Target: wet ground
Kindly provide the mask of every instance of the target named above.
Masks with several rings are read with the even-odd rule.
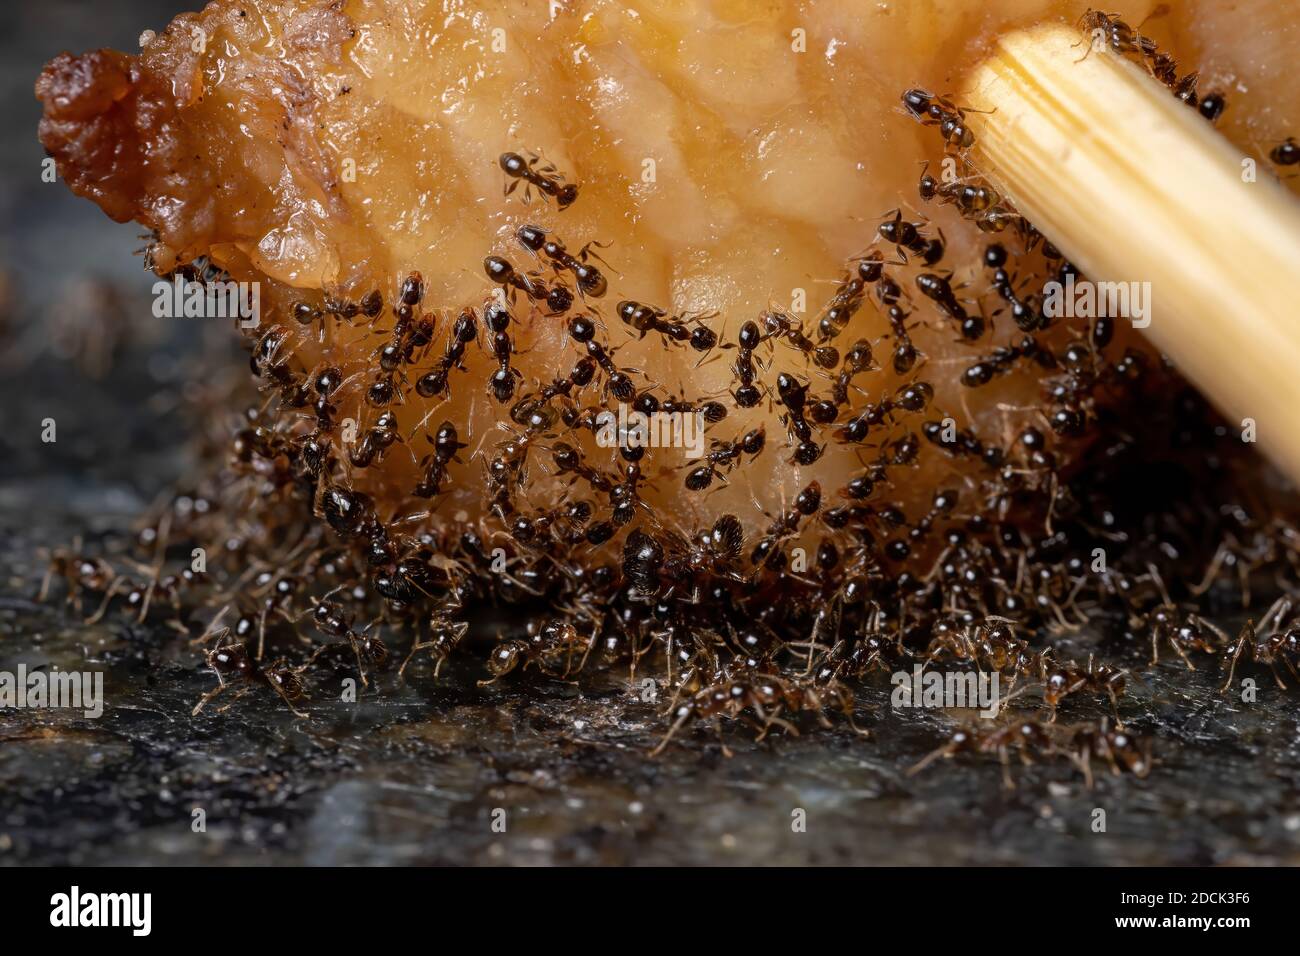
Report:
[[[104,670],[106,707],[99,720],[69,710],[0,710],[0,861],[11,863],[516,863],[690,864],[1293,863],[1300,859],[1300,704],[1259,673],[1259,701],[1247,705],[1220,695],[1210,667],[1190,675],[1178,660],[1167,663],[1134,687],[1121,710],[1132,731],[1157,736],[1157,765],[1146,780],[1100,774],[1092,791],[1065,759],[1012,768],[1015,790],[1005,788],[996,758],[957,757],[909,778],[905,770],[944,739],[954,714],[890,709],[886,677],[860,693],[855,720],[871,737],[856,736],[844,722],[756,742],[750,731],[699,729],[653,757],[665,720],[623,671],[586,676],[581,686],[509,679],[481,690],[473,662],[446,669],[440,681],[415,664],[399,682],[391,667],[350,704],[329,680],[313,683],[306,718],[299,718],[262,687],[221,710],[221,698],[195,718],[189,711],[214,681],[182,640],[164,627],[142,626],[111,616],[91,627],[60,601],[36,605],[42,546],[114,519],[106,502],[85,512],[20,479],[3,487],[0,559],[0,669]],[[1083,701],[1062,710],[1065,723],[1105,712]],[[1092,830],[1097,808],[1105,810],[1106,832]],[[76,502],[93,504],[96,492],[83,488]]]
[[[193,467],[182,448],[189,426],[176,395],[231,349],[228,329],[155,325],[131,226],[115,226],[57,184],[41,184],[30,83],[42,61],[62,48],[130,44],[141,28],[162,26],[169,3],[52,1],[4,11],[3,107],[19,131],[0,156],[0,264],[15,295],[0,316],[0,671],[39,667],[105,672],[107,704],[99,720],[66,710],[0,710],[0,863],[284,863],[973,864],[1300,863],[1300,690],[1279,691],[1263,671],[1253,705],[1221,696],[1216,666],[1190,674],[1176,658],[1132,686],[1122,712],[1132,731],[1156,737],[1156,767],[1145,780],[1101,774],[1091,791],[1067,760],[1012,767],[1015,790],[1006,789],[997,759],[956,757],[909,778],[905,770],[945,740],[953,715],[890,709],[887,677],[859,692],[855,719],[871,736],[856,736],[844,722],[758,742],[744,729],[686,734],[657,757],[650,754],[664,731],[663,702],[647,702],[625,672],[584,675],[582,686],[510,679],[482,690],[474,663],[449,668],[435,682],[427,666],[413,666],[402,683],[389,668],[354,704],[341,701],[338,687],[315,683],[301,719],[263,688],[221,712],[218,701],[195,718],[189,712],[214,681],[184,640],[162,625],[141,626],[113,614],[94,626],[61,601],[34,603],[50,548],[121,532],[168,485]],[[79,282],[109,282],[122,296],[119,322],[75,303]],[[1065,723],[1105,715],[1103,706],[1072,702],[1060,715]],[[99,377],[102,354],[121,330],[112,370]],[[1141,667],[1146,648],[1120,652],[1126,666]],[[39,440],[45,418],[57,421],[57,442]],[[1071,651],[1086,658],[1089,636],[1081,633]],[[1105,810],[1105,832],[1093,832],[1096,809]],[[56,321],[71,323],[60,337],[49,334]],[[512,623],[483,621],[485,634]]]

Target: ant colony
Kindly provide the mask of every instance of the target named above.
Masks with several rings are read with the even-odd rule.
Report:
[[[371,72],[426,57],[380,13],[364,25],[330,10],[295,52],[302,75],[349,71],[347,95],[306,94],[294,163],[321,166],[311,190],[262,183],[253,170],[279,168],[287,148],[271,45],[229,0],[187,17],[240,53],[248,128],[269,130],[252,158],[194,144],[230,141],[220,84],[184,108],[162,94],[176,75],[222,77],[223,44],[210,43],[198,70],[184,30],[161,33],[138,55],[59,56],[41,75],[42,139],[72,189],[153,230],[149,261],[164,279],[261,282],[261,322],[248,334],[257,392],[208,475],[148,520],[136,560],[111,561],[78,545],[53,556],[42,597],[61,593],[96,621],[112,613],[169,623],[190,640],[214,684],[193,710],[203,716],[257,695],[306,716],[343,673],[374,694],[394,680],[434,681],[459,668],[488,689],[513,681],[577,681],[598,668],[656,681],[657,753],[704,727],[761,738],[835,726],[866,736],[889,701],[890,673],[936,670],[998,674],[1001,700],[988,717],[953,709],[951,734],[912,771],[964,754],[996,758],[1011,785],[1011,760],[1060,759],[1090,785],[1096,774],[1145,776],[1159,758],[1132,693],[1148,667],[1215,668],[1229,694],[1244,671],[1298,684],[1300,613],[1284,597],[1235,638],[1209,621],[1210,599],[1249,603],[1252,580],[1298,583],[1300,527],[1258,505],[1240,443],[1122,316],[1062,317],[1045,307],[1047,285],[1087,282],[1081,271],[978,172],[972,111],[951,97],[914,86],[861,121],[900,148],[871,171],[880,182],[757,175],[730,131],[764,104],[715,103],[691,116],[713,139],[665,145],[646,136],[661,114],[629,112],[612,79],[599,103],[583,70],[620,69],[605,45],[583,44],[583,57],[537,56],[529,84],[514,83],[521,55],[484,66],[483,96],[534,84],[553,95],[463,112],[448,107],[446,128],[398,110],[366,109],[367,74],[336,56],[364,26],[385,57]],[[1079,23],[1088,54],[1130,58],[1213,124],[1230,104],[1123,20],[1090,11]],[[155,131],[179,164],[164,186],[143,154],[94,147],[128,127]],[[839,183],[855,190],[852,239],[797,219]],[[353,183],[329,176],[336,140],[375,144]],[[213,181],[228,184],[208,215],[181,223],[157,218],[164,201],[197,203]],[[521,11],[512,50],[555,41],[568,20],[546,28]],[[487,640],[472,626],[491,605],[514,607],[519,627]],[[1282,170],[1300,162],[1296,140],[1279,136],[1261,159]],[[288,223],[313,223],[276,244],[246,241]],[[1096,633],[1090,654],[1061,651],[1059,636]],[[456,16],[446,30],[469,50],[479,25]],[[638,50],[641,28],[593,17]],[[194,547],[208,549],[202,572],[186,564]],[[1149,486],[1156,469],[1172,483],[1167,493]],[[551,101],[575,113],[562,121],[545,110]]]

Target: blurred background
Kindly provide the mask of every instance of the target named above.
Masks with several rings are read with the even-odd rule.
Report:
[[[0,156],[0,408],[0,520],[18,513],[138,509],[140,503],[178,474],[184,463],[178,454],[186,423],[180,411],[187,384],[194,381],[205,348],[220,353],[236,350],[234,332],[223,323],[155,319],[151,312],[153,276],[143,270],[141,256],[131,254],[144,245],[138,225],[111,223],[92,202],[73,196],[63,183],[42,181],[43,150],[35,135],[41,112],[32,87],[43,64],[62,50],[82,51],[103,46],[133,51],[144,28],[160,29],[186,4],[161,0],[44,0],[36,3],[6,3],[0,11],[0,101],[5,129]],[[57,442],[41,443],[41,420],[55,418]]]

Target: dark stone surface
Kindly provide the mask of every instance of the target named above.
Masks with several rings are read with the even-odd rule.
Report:
[[[857,720],[872,736],[857,738],[845,725],[757,742],[747,730],[726,730],[730,758],[707,727],[653,758],[665,721],[621,672],[583,675],[582,686],[510,679],[480,691],[473,664],[449,667],[440,682],[418,666],[399,684],[390,667],[356,705],[338,701],[337,688],[313,683],[307,719],[299,719],[263,688],[224,710],[189,711],[213,682],[185,641],[161,626],[139,626],[113,614],[94,627],[60,602],[34,604],[49,549],[122,531],[161,490],[191,467],[182,440],[188,429],[177,395],[198,372],[194,360],[226,361],[232,335],[225,328],[161,327],[148,317],[148,279],[139,269],[134,226],[115,226],[59,185],[40,184],[31,83],[42,61],[63,47],[130,46],[141,29],[162,26],[169,3],[48,1],[7,7],[1,24],[3,108],[12,130],[0,155],[0,263],[16,281],[19,301],[0,327],[0,670],[45,665],[106,671],[107,708],[99,720],[54,710],[0,711],[0,863],[732,863],[1071,863],[1295,863],[1300,857],[1298,691],[1282,692],[1259,671],[1260,702],[1249,706],[1220,695],[1213,665],[1191,674],[1175,658],[1134,686],[1123,708],[1132,730],[1156,736],[1157,765],[1147,780],[1101,775],[1092,791],[1063,759],[1012,769],[1017,789],[1005,790],[996,759],[959,757],[908,778],[906,768],[942,742],[953,721],[940,713],[890,711],[885,675],[859,694]],[[73,282],[98,274],[121,290],[127,334],[111,377],[98,381],[48,342],[49,309]],[[1104,715],[1101,706],[1071,701],[1062,722]],[[88,325],[83,340],[102,341],[93,310],[63,310]],[[41,444],[39,422],[49,416],[59,422],[58,443]],[[1148,649],[1110,647],[1128,665],[1139,669]],[[1107,833],[1091,832],[1093,809],[1107,811]],[[807,811],[807,832],[791,832],[796,807]],[[491,830],[496,807],[507,811],[507,833]],[[195,807],[206,811],[206,833],[190,827]],[[1082,635],[1072,650],[1087,656]]]

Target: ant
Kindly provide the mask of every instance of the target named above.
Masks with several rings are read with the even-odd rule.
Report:
[[[901,98],[906,111],[925,126],[939,126],[946,148],[965,149],[971,147],[975,141],[974,133],[966,123],[965,118],[968,112],[981,112],[956,106],[948,97],[935,95],[923,89],[915,88],[904,91]]]
[[[1039,344],[1033,336],[1025,335],[1017,345],[997,347],[992,354],[979,360],[964,371],[960,379],[962,385],[973,388],[988,384],[994,377],[1008,373],[1016,361],[1022,359],[1032,360],[1043,369],[1053,369],[1057,366],[1056,357],[1051,352]]]
[[[1113,775],[1119,776],[1124,769],[1141,779],[1148,775],[1151,767],[1151,744],[1149,740],[1136,738],[1124,731],[1122,724],[1111,730],[1107,718],[1103,718],[1098,724],[1087,724],[1077,729],[1070,738],[1068,755],[1084,776],[1087,789],[1094,787],[1091,766],[1093,758],[1103,759],[1107,762]]]
[[[300,675],[310,663],[294,668],[289,667],[286,658],[280,658],[266,665],[260,665],[250,656],[246,645],[240,641],[218,645],[206,655],[206,663],[218,679],[218,686],[207,692],[193,708],[192,716],[196,715],[211,701],[237,684],[241,684],[235,696],[242,696],[253,684],[262,683],[274,690],[297,717],[309,716],[293,703],[303,697],[304,689]]]
[[[1155,42],[1137,33],[1115,13],[1108,14],[1097,10],[1089,9],[1079,19],[1078,24],[1080,29],[1096,41],[1103,41],[1117,54],[1136,52],[1145,57],[1155,53]]]
[[[1277,669],[1278,662],[1282,662],[1298,682],[1300,675],[1295,664],[1300,658],[1300,624],[1294,623],[1284,629],[1279,629],[1281,621],[1290,613],[1293,603],[1291,597],[1283,596],[1273,603],[1262,619],[1258,630],[1250,620],[1243,627],[1231,651],[1224,654],[1229,663],[1229,673],[1222,690],[1225,694],[1233,680],[1237,663],[1244,652],[1249,651],[1252,661],[1257,664],[1268,664],[1280,689],[1287,689]],[[1262,640],[1257,640],[1259,631],[1267,632]]]
[[[1057,750],[1047,725],[1029,719],[1000,727],[983,730],[971,728],[954,730],[947,742],[926,756],[907,771],[907,776],[913,776],[939,758],[947,759],[959,753],[996,753],[1002,766],[1004,786],[1008,789],[1016,789],[1010,774],[1010,752],[1015,749],[1023,765],[1033,764],[1028,752],[1053,753]]]
[[[802,326],[780,312],[768,312],[763,316],[768,338],[784,338],[794,347],[812,359],[814,364],[820,368],[828,370],[838,364],[839,356],[838,350],[831,346],[816,346],[802,331]]]
[[[729,471],[733,468],[743,453],[751,456],[751,461],[763,451],[765,444],[765,431],[761,426],[746,433],[739,439],[732,441],[722,441],[714,440],[713,447],[706,456],[706,463],[693,468],[685,480],[685,487],[692,491],[700,491],[709,487],[715,478],[720,477],[718,470],[724,468]]]
[[[747,320],[740,329],[737,346],[737,356],[732,368],[733,375],[740,383],[732,395],[738,407],[751,408],[758,404],[762,394],[755,382],[756,375],[753,354],[762,340],[762,335],[757,324],[751,320]]]
[[[934,389],[929,383],[918,381],[898,387],[894,399],[883,399],[877,403],[867,403],[860,414],[851,420],[837,432],[837,436],[841,441],[852,443],[860,443],[866,440],[871,428],[882,425],[895,411],[922,412],[934,397]]]
[[[555,289],[564,288],[565,292],[560,294],[556,302],[552,305],[551,300],[556,291],[550,288],[534,274],[517,271],[511,262],[500,256],[491,255],[484,258],[484,270],[488,278],[499,285],[510,290],[508,294],[512,299],[517,292],[522,292],[531,300],[548,302],[551,306],[564,305],[558,312],[566,311],[572,300],[567,288],[559,285]],[[565,304],[565,293],[569,296]]]
[[[349,460],[354,467],[366,468],[376,460],[382,461],[385,452],[393,443],[402,441],[397,429],[397,417],[392,411],[385,411],[377,419],[374,426],[367,430],[361,441],[354,448],[349,450]]]
[[[590,316],[580,315],[571,319],[568,327],[569,335],[576,342],[585,346],[589,357],[594,360],[606,376],[606,388],[619,402],[630,402],[635,398],[636,392],[635,384],[629,375],[615,364],[612,357],[614,350],[607,349],[595,340],[596,324]]]
[[[415,386],[417,394],[424,398],[428,398],[447,393],[449,386],[449,374],[452,368],[464,368],[462,363],[466,346],[477,338],[477,318],[472,310],[466,308],[458,317],[453,326],[444,354],[435,365],[433,369],[418,379]]]
[[[925,296],[933,301],[943,315],[959,323],[962,337],[969,341],[977,340],[983,336],[986,326],[983,316],[970,316],[959,302],[951,285],[951,277],[927,272],[916,275],[915,282],[917,287]]]
[[[522,379],[522,372],[511,366],[510,357],[515,350],[508,331],[512,315],[505,306],[498,303],[493,303],[484,308],[484,322],[492,333],[492,352],[498,363],[498,368],[489,378],[488,389],[498,402],[503,404],[514,397],[516,379]]]
[[[1050,722],[1055,722],[1057,707],[1062,700],[1073,693],[1083,690],[1108,694],[1114,713],[1117,727],[1122,730],[1123,723],[1118,714],[1118,697],[1124,693],[1127,681],[1127,672],[1103,663],[1097,664],[1090,654],[1086,669],[1081,669],[1071,663],[1055,664],[1045,655],[1040,658],[1041,663],[1044,701],[1051,709]]]
[[[413,491],[414,496],[425,498],[432,498],[442,494],[442,484],[446,480],[448,465],[454,461],[459,462],[458,451],[467,445],[459,442],[456,427],[449,421],[444,421],[438,428],[433,438],[425,437],[433,446],[433,452],[422,459],[419,466],[424,469],[424,475]]]
[[[422,650],[428,650],[435,661],[434,676],[437,679],[444,664],[467,633],[469,626],[468,622],[451,620],[444,612],[436,612],[430,616],[428,623],[428,638],[414,641],[410,651],[398,671],[398,678],[402,677],[407,667],[418,652]]]
[[[994,289],[1011,307],[1011,315],[1018,329],[1024,332],[1031,332],[1047,328],[1050,319],[1037,308],[1036,301],[1031,295],[1022,299],[1016,291],[1011,278],[1005,267],[1007,260],[1006,249],[1000,244],[994,243],[985,248],[984,265],[993,270],[992,284]]]
[[[36,601],[43,603],[48,596],[52,580],[56,577],[62,578],[67,586],[66,603],[74,604],[79,614],[82,608],[80,594],[84,591],[105,592],[118,580],[119,576],[113,567],[104,559],[83,557],[78,553],[81,549],[80,538],[74,541],[72,550],[58,549],[53,552]]]
[[[793,376],[782,371],[778,376],[777,387],[779,399],[787,410],[783,418],[791,435],[798,440],[791,462],[806,466],[814,464],[822,454],[822,448],[813,439],[813,433],[805,414],[808,386],[802,384]]]
[[[572,272],[580,294],[597,298],[604,296],[608,286],[607,281],[598,268],[587,263],[589,257],[598,257],[590,251],[593,244],[599,247],[600,243],[589,243],[582,248],[576,257],[568,252],[561,242],[552,238],[548,240],[546,231],[535,225],[522,225],[516,232],[516,238],[523,247],[535,255],[545,255],[556,268]]]
[[[340,603],[331,599],[337,588],[319,601],[313,599],[314,609],[310,613],[317,628],[326,635],[337,638],[344,638],[349,644],[354,655],[363,686],[368,686],[366,666],[382,667],[389,657],[389,652],[385,643],[376,636],[371,636],[369,632],[376,622],[372,622],[359,633],[352,629],[353,615]],[[329,649],[329,644],[319,650],[312,660],[321,653]]]
[[[864,276],[849,276],[843,280],[827,304],[818,325],[819,340],[826,342],[840,334],[860,307],[867,282]],[[879,272],[875,271],[873,281],[879,278]],[[883,260],[878,251],[873,253],[878,258]],[[860,272],[863,264],[859,262]]]
[[[563,620],[549,620],[540,626],[530,621],[526,628],[526,639],[515,639],[499,643],[488,658],[487,667],[492,678],[478,682],[480,687],[490,685],[513,671],[522,663],[525,668],[531,664],[548,677],[567,679],[571,674],[581,671],[595,642],[594,638],[584,640],[574,625]],[[574,658],[579,652],[582,656],[574,667]]]
[[[880,223],[877,230],[880,237],[895,245],[903,262],[906,262],[906,252],[910,251],[915,255],[924,257],[929,249],[929,239],[922,232],[918,224],[904,220],[900,209],[894,209],[892,218]]]
[[[689,319],[685,316],[669,316],[664,310],[629,300],[624,300],[618,304],[616,311],[624,322],[640,333],[639,338],[643,339],[647,332],[654,331],[665,337],[669,342],[688,343],[693,350],[703,353],[711,351],[718,343],[717,333],[703,324],[700,317]],[[693,330],[687,324],[691,321],[697,322]]]
[[[578,198],[578,185],[564,182],[564,178],[550,162],[538,168],[540,157],[534,154],[528,160],[514,152],[501,153],[498,161],[501,168],[511,180],[506,186],[504,194],[509,196],[523,181],[525,202],[529,199],[531,190],[535,189],[545,197],[555,198],[559,210],[563,211]]]

